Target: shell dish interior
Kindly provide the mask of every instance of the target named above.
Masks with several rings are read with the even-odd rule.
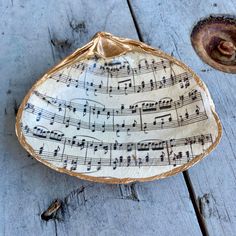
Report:
[[[213,103],[204,85],[188,68],[167,57],[143,52],[127,51],[126,53],[110,58],[100,58],[96,56],[74,62],[51,73],[33,88],[30,94],[25,100],[19,121],[20,131],[19,137],[23,138],[25,148],[40,161],[54,169],[87,179],[103,182],[110,179],[114,182],[125,180],[146,180],[171,175],[189,167],[198,161],[212,150],[220,136],[219,121],[214,111]]]

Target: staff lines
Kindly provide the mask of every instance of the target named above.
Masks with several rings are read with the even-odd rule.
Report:
[[[64,124],[66,128],[73,126],[77,128],[77,130],[84,129],[89,129],[93,132],[97,131],[106,132],[106,131],[111,132],[115,130],[118,137],[119,137],[119,132],[127,132],[128,136],[132,132],[144,131],[144,133],[153,130],[158,130],[171,128],[175,128],[201,121],[206,120],[208,117],[205,111],[201,112],[197,109],[195,113],[191,114],[186,113],[185,116],[177,116],[177,119],[172,119],[171,113],[166,114],[161,116],[154,117],[153,122],[149,123],[146,122],[138,123],[135,119],[132,124],[125,124],[125,120],[121,123],[107,124],[105,123],[88,122],[66,116],[66,113],[64,113],[64,116],[48,111],[42,108],[36,106],[30,103],[27,103],[25,109],[26,112],[34,114],[36,117],[36,121],[40,121],[42,117],[43,119],[49,120],[49,124],[53,126],[54,122]]]
[[[189,92],[189,94],[184,96],[180,96],[179,100],[174,101],[169,97],[165,97],[161,99],[157,102],[153,101],[143,101],[137,102],[133,105],[129,105],[127,109],[122,103],[120,109],[116,108],[106,108],[106,106],[100,103],[100,107],[95,105],[94,106],[90,106],[87,104],[92,103],[97,104],[97,102],[92,100],[87,100],[83,99],[80,101],[84,100],[86,104],[81,104],[72,101],[74,100],[81,100],[76,98],[72,99],[69,101],[48,96],[36,91],[33,92],[36,96],[47,102],[48,104],[57,106],[60,112],[62,107],[70,111],[77,112],[77,111],[82,112],[85,114],[91,110],[94,115],[100,116],[104,115],[106,116],[110,116],[113,114],[116,116],[124,116],[137,115],[140,108],[143,114],[150,114],[173,110],[178,109],[185,106],[202,100],[201,93],[196,90]],[[141,104],[141,107],[137,106],[139,105]]]
[[[83,88],[87,94],[92,91],[96,97],[98,93],[105,94],[109,94],[109,96],[116,95],[126,95],[136,93],[147,92],[155,90],[163,89],[169,87],[179,84],[181,89],[186,88],[190,86],[190,82],[193,78],[190,73],[184,72],[177,75],[172,76],[172,75],[168,78],[163,77],[162,79],[157,81],[152,79],[151,78],[148,84],[143,81],[138,86],[137,84],[133,85],[132,84],[131,78],[127,80],[121,81],[117,81],[117,86],[111,85],[104,86],[102,80],[100,84],[94,84],[94,82],[83,81],[82,78],[74,79],[69,75],[59,74],[55,74],[48,79],[52,79],[59,83],[64,83],[68,87],[73,86],[76,88]],[[123,84],[125,86],[119,86]]]
[[[192,147],[199,144],[204,150],[204,145],[212,142],[212,138],[211,134],[202,134],[190,137],[176,139],[164,140],[155,139],[151,140],[145,140],[135,143],[117,143],[119,142],[111,143],[100,142],[92,140],[90,141],[83,139],[79,139],[76,135],[72,138],[66,137],[59,131],[50,131],[43,127],[37,126],[32,129],[27,126],[22,124],[22,126],[25,136],[29,138],[35,138],[44,141],[36,152],[42,158],[48,161],[61,163],[65,169],[69,163],[71,165],[70,170],[76,170],[78,165],[87,166],[87,171],[90,171],[92,166],[96,166],[98,171],[104,166],[112,166],[114,170],[118,167],[164,166],[171,165],[175,166],[179,164],[187,163],[196,156],[202,153],[193,154]],[[60,144],[52,151],[45,150],[45,141],[54,142]],[[68,149],[66,147],[80,148],[79,155],[68,154]],[[96,153],[100,150],[103,152],[102,157],[96,157]],[[185,146],[185,153],[175,148]],[[122,156],[124,151],[126,151],[126,155]],[[159,153],[157,158],[155,152]],[[87,154],[90,149],[90,153],[88,156]],[[93,157],[91,156],[91,150],[93,154]],[[80,154],[84,152],[84,156]],[[151,152],[155,157],[151,156]]]

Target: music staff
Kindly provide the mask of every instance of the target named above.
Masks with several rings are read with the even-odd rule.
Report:
[[[179,96],[179,100],[173,101],[172,98],[168,98],[166,97],[157,101],[140,101],[128,106],[126,109],[124,104],[121,104],[120,109],[111,108],[107,108],[102,104],[96,101],[87,99],[86,100],[82,99],[73,99],[70,101],[68,101],[45,95],[37,91],[33,91],[33,95],[34,94],[49,104],[53,105],[58,107],[59,112],[62,111],[62,108],[74,112],[72,113],[79,112],[83,112],[84,117],[90,109],[93,114],[97,116],[97,118],[100,116],[106,116],[108,120],[113,112],[115,116],[125,116],[138,115],[140,108],[143,114],[149,114],[178,109],[184,106],[186,106],[195,102],[201,101],[202,99],[201,93],[196,90],[194,90],[185,95]],[[95,104],[92,107],[89,103]],[[74,100],[82,101],[79,103]],[[83,102],[85,104],[80,104]]]
[[[179,139],[161,140],[156,139],[150,140],[144,140],[137,143],[118,143],[117,141],[114,143],[106,143],[96,140],[85,140],[83,137],[75,136],[71,138],[65,137],[62,132],[53,130],[49,131],[46,127],[37,126],[32,129],[31,129],[26,125],[22,125],[24,133],[27,137],[36,138],[44,141],[43,145],[38,149],[37,153],[48,161],[62,162],[65,169],[70,162],[71,166],[71,170],[76,170],[77,165],[87,165],[87,171],[90,171],[92,166],[97,166],[97,171],[101,170],[103,166],[112,166],[114,171],[117,167],[132,167],[136,166],[140,167],[144,166],[169,165],[177,166],[175,165],[186,163],[196,156],[202,154],[197,147],[198,153],[193,153],[192,149],[194,145],[198,147],[209,145],[213,142],[211,134],[199,135]],[[80,155],[68,155],[61,151],[62,147],[65,149],[65,146],[72,148],[78,148]],[[47,152],[44,147],[45,142],[55,142],[57,143],[53,152]],[[185,154],[177,149],[185,145]],[[102,151],[102,157],[96,157],[96,152]],[[87,157],[87,151],[90,150],[90,156],[92,153],[94,157]],[[81,155],[83,149],[86,149],[85,156]],[[126,155],[119,155],[124,153],[125,150]]]
[[[84,129],[89,129],[93,132],[98,131],[114,132],[114,130],[119,138],[119,132],[125,132],[129,135],[130,132],[134,132],[143,131],[147,134],[147,131],[156,130],[166,129],[171,128],[175,128],[202,121],[208,119],[207,115],[205,111],[200,111],[196,109],[196,112],[191,114],[187,113],[188,116],[177,115],[176,119],[173,119],[171,113],[161,116],[156,116],[152,122],[139,122],[139,123],[135,120],[130,124],[125,124],[125,120],[123,123],[110,123],[106,124],[105,122],[102,124],[94,122],[93,123],[74,118],[67,116],[63,116],[46,110],[29,103],[27,103],[25,107],[25,111],[34,114],[36,117],[36,121],[38,121],[38,117],[45,119],[50,121],[50,124],[52,124],[51,120],[57,123],[64,124],[67,129],[70,126],[76,127],[77,130]]]
[[[88,160],[85,164],[84,161],[84,157],[82,156],[71,155],[65,154],[63,154],[62,158],[61,156],[55,157],[53,153],[54,152],[49,152],[43,151],[40,155],[43,159],[47,161],[58,162],[62,162],[62,159],[65,164],[62,167],[67,168],[68,162],[71,161],[71,165],[70,170],[76,170],[78,166],[80,166],[86,165],[88,173],[91,170],[92,166],[97,166],[96,170],[98,171],[102,169],[102,167],[111,166],[112,166],[114,171],[118,167],[134,167],[157,166],[164,166],[171,165],[175,167],[175,166],[185,164],[197,156],[198,155],[191,155],[190,156],[188,152],[184,156],[181,152],[177,154],[174,154],[174,157],[170,161],[166,159],[162,159],[162,155],[160,155],[160,158],[155,158],[155,157],[146,159],[140,158],[136,159],[129,156],[125,157],[127,158],[122,158],[122,162],[117,158],[114,159],[114,161],[110,162],[110,160],[106,158],[102,158],[88,157],[89,161]],[[39,151],[37,149],[36,154],[39,154]],[[197,154],[201,156],[201,153]]]
[[[172,86],[177,85],[182,89],[186,88],[190,86],[190,82],[193,78],[191,74],[187,72],[184,72],[177,75],[171,76],[168,79],[164,76],[161,80],[157,81],[152,80],[152,78],[149,82],[142,81],[140,85],[134,85],[131,80],[132,79],[127,79],[117,82],[117,86],[112,85],[108,86],[104,86],[102,80],[100,84],[96,84],[92,82],[85,82],[78,79],[74,79],[67,75],[61,74],[54,74],[50,79],[56,80],[56,82],[65,83],[67,87],[72,86],[85,89],[86,92],[93,92],[95,96],[99,93],[103,94],[116,95],[126,95],[135,93],[146,92],[167,88]],[[88,95],[88,93],[85,94]]]
[[[132,73],[135,75],[141,75],[149,73],[152,73],[160,70],[164,70],[170,67],[170,63],[168,60],[164,60],[162,59],[156,62],[153,58],[150,63],[146,60],[142,60],[138,63],[137,67],[131,67],[129,63],[126,61],[123,62],[119,61],[110,62],[106,62],[102,64],[95,61],[94,62],[90,64],[84,63],[78,63],[72,66],[71,68],[81,71],[79,72],[81,73],[85,71],[90,74],[92,74],[96,76],[104,76],[104,77],[108,76],[112,78],[122,78],[129,77]],[[61,73],[57,74],[60,76]]]
[[[110,147],[114,150],[120,150],[131,151],[136,146],[138,151],[147,151],[151,149],[154,150],[163,150],[167,145],[171,147],[186,146],[186,145],[199,144],[203,145],[206,143],[212,142],[211,134],[199,135],[188,137],[178,139],[162,140],[157,139],[144,140],[137,143],[117,143],[119,142],[112,143],[108,143],[100,141],[90,141],[83,139],[77,139],[81,136],[75,136],[71,138],[65,137],[61,131],[55,130],[49,130],[45,127],[40,126],[36,126],[31,130],[26,124],[25,127],[22,123],[23,130],[25,135],[31,137],[35,137],[63,143],[67,145],[80,147],[82,149],[86,147],[86,146],[91,147],[95,146],[102,149],[106,151],[105,155]]]

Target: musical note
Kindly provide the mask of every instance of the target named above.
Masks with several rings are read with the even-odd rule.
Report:
[[[63,161],[63,168],[66,169],[67,167],[67,161],[69,160],[66,159],[64,160]]]
[[[77,161],[76,160],[72,160],[71,163],[71,169],[69,169],[73,171],[77,169]]]
[[[114,171],[117,167],[118,159],[116,157],[115,160],[113,162],[113,169]]]
[[[200,109],[198,105],[196,105],[196,111],[195,109],[196,115],[198,115],[200,114]]]
[[[62,123],[65,123],[65,127],[68,128],[70,125],[70,117],[65,117],[65,121]],[[54,117],[54,119],[55,119],[55,118]]]
[[[58,146],[54,151],[54,156],[57,156],[59,151],[60,151],[60,147]]]
[[[37,122],[40,121],[42,115],[42,111],[40,111],[37,113],[36,120]]]
[[[51,116],[50,119],[50,125],[53,125],[54,123],[55,118],[55,114]]]
[[[129,156],[127,156],[127,167],[130,166],[131,162],[131,157]]]
[[[163,162],[165,157],[165,153],[163,152],[161,152],[160,158],[161,162]]]
[[[35,126],[33,130],[33,135],[41,138],[46,138],[47,136],[48,130],[46,128],[39,126]],[[28,126],[27,125],[27,130],[26,128],[27,134],[30,130]]]
[[[171,122],[172,120],[172,116],[169,112],[169,114],[167,114],[155,117],[153,123],[154,126],[158,125],[159,124],[160,124],[160,128],[163,128],[165,124],[166,120],[165,118],[168,118],[168,122]],[[161,122],[157,122],[157,120],[161,120]]]
[[[100,159],[97,163],[98,167],[97,165],[97,171],[101,170],[102,162],[101,161],[101,157]]]
[[[53,140],[60,141],[61,141],[64,135],[61,131],[56,131],[58,132],[52,131],[51,130],[49,138]]]
[[[159,103],[159,108],[160,110],[164,110],[172,108],[172,99],[170,98],[164,98],[160,100]]]
[[[44,143],[43,146],[41,146],[39,150],[39,154],[42,154],[44,149]]]
[[[22,125],[21,128],[23,127],[24,128],[24,132],[27,134],[28,132],[29,134],[30,129],[28,125],[25,125],[24,127]]]
[[[133,88],[132,87],[131,79],[125,79],[127,80],[119,81],[118,84],[117,90],[121,90],[122,91],[123,90],[125,95],[129,94],[127,92],[128,87],[129,88]],[[125,85],[120,87],[120,85],[123,85],[123,84]]]

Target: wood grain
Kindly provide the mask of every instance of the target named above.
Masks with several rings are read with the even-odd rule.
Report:
[[[189,170],[190,177],[199,201],[199,208],[205,220],[210,235],[235,235],[236,231],[236,190],[235,186],[236,182],[235,174],[236,162],[235,120],[236,114],[235,110],[236,102],[236,96],[235,92],[236,84],[235,75],[225,73],[218,71],[203,63],[194,51],[191,45],[190,36],[191,30],[193,26],[200,18],[215,14],[225,13],[226,14],[235,14],[236,10],[235,1],[197,1],[193,2],[182,0],[174,1],[132,1],[135,14],[144,40],[153,46],[159,47],[170,54],[173,53],[176,58],[180,59],[192,68],[203,80],[207,85],[215,103],[216,110],[219,115],[223,125],[223,137],[221,143],[212,154],[193,168]]]
[[[0,89],[2,109],[1,115],[1,141],[0,150],[2,155],[0,169],[1,176],[0,181],[0,235],[71,235],[200,235],[201,233],[182,174],[168,179],[148,183],[128,185],[107,185],[91,183],[58,173],[31,159],[19,144],[14,132],[15,117],[19,104],[36,79],[61,59],[88,41],[98,31],[107,31],[119,36],[137,39],[137,34],[126,1],[111,0],[103,1],[74,1],[11,1],[1,2],[0,7],[1,16],[0,27],[1,45],[0,64],[1,84]],[[56,198],[62,201],[61,209],[47,222],[41,219],[41,215]]]

